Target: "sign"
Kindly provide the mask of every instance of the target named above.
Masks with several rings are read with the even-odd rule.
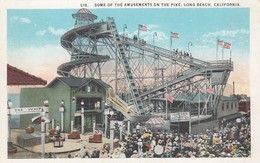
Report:
[[[173,121],[178,121],[179,117],[179,113],[171,113],[170,116],[170,120]]]
[[[187,121],[190,120],[190,113],[188,112],[180,112],[176,113],[171,113],[170,116],[170,120],[173,122],[183,121]]]
[[[180,116],[180,120],[189,120],[190,118],[190,113],[188,112],[179,112]]]
[[[45,112],[47,109],[47,107],[44,107],[40,106],[38,107],[29,107],[19,108],[15,108],[9,109],[9,113],[13,115],[28,114],[32,114]]]

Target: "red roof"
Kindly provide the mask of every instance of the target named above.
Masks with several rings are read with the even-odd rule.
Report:
[[[39,85],[46,85],[47,83],[47,81],[35,76],[21,70],[8,64],[7,65],[7,85]]]

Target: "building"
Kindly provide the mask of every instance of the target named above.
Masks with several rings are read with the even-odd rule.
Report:
[[[92,131],[93,123],[100,124],[104,124],[104,116],[103,112],[105,108],[106,98],[106,90],[111,87],[101,80],[92,78],[61,77],[57,77],[52,81],[44,88],[25,88],[21,89],[20,99],[21,107],[43,106],[43,101],[48,99],[49,105],[49,119],[52,120],[55,125],[60,124],[61,126],[62,122],[61,121],[63,116],[64,132],[70,132],[71,128],[71,124],[74,128],[80,128],[81,124],[81,108],[84,108],[84,119],[85,125],[84,131]],[[31,119],[38,115],[32,114],[30,115],[21,115],[20,120],[20,124],[21,128],[25,128],[31,124]],[[35,126],[36,128],[40,129],[40,126]]]
[[[46,85],[47,83],[47,81],[35,76],[21,70],[8,64],[7,65],[7,85],[10,86],[29,85]],[[18,128],[19,126],[19,115],[8,115],[8,121],[9,125],[8,126],[9,130],[8,139],[8,154],[14,154],[17,152],[17,148],[13,146],[11,139],[10,129],[13,128]],[[8,95],[8,106],[6,106],[10,109],[10,104],[14,106],[19,106],[19,96],[17,95]]]
[[[250,99],[248,98],[244,98],[246,99],[241,99],[239,102],[239,112],[242,112],[249,113],[251,109],[250,104]]]
[[[18,87],[24,86],[28,86],[32,85],[36,86],[41,85],[46,85],[47,83],[47,81],[39,77],[37,77],[13,66],[9,64],[7,64],[7,83],[8,87],[15,87],[20,86]],[[12,102],[13,106],[11,107],[15,108],[19,108],[20,106],[20,94],[8,94],[8,99]],[[19,128],[20,126],[20,115],[12,115],[11,118],[10,127],[13,128]]]
[[[21,70],[8,64],[7,65],[7,85],[10,86],[30,85],[46,85],[47,83],[47,81],[35,76]]]
[[[220,102],[218,106],[217,113],[217,117],[220,125],[231,120],[233,120],[239,117],[241,117],[241,114],[239,112],[239,99],[235,96],[222,96],[220,100]]]

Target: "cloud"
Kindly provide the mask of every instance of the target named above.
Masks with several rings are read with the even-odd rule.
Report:
[[[43,36],[46,32],[46,30],[39,30],[41,31],[37,31],[36,34],[38,36]]]
[[[202,35],[198,41],[202,41],[200,42],[204,45],[207,45],[212,44],[210,45],[216,44],[217,38],[224,39],[224,41],[229,41],[227,42],[233,41],[237,43],[235,44],[242,44],[242,45],[246,42],[248,42],[248,37],[246,40],[245,38],[251,33],[248,30],[244,29],[237,29],[235,30],[222,30],[214,32],[209,32]]]
[[[16,21],[18,21],[22,23],[29,24],[31,23],[31,20],[30,19],[26,17],[22,17],[14,16],[12,19]]]
[[[63,35],[66,31],[67,30],[60,28],[62,29],[56,29],[53,27],[49,26],[48,29],[48,31],[54,35]]]
[[[210,38],[214,37],[212,38],[221,37],[236,37],[238,35],[244,34],[248,35],[250,32],[248,30],[242,29],[239,29],[235,30],[222,30],[214,32],[210,32],[203,35],[202,37],[206,38]]]
[[[154,24],[151,24],[147,25],[148,30],[146,31],[141,31],[139,32],[139,36],[140,38],[145,40],[147,43],[152,44],[153,44],[153,39],[154,41],[156,46],[162,46],[166,44],[165,40],[169,40],[169,36],[167,36],[164,32],[157,30],[152,30],[155,28],[159,27],[158,25]],[[136,30],[131,33],[128,33],[128,36],[132,38],[133,38],[134,35],[137,35],[138,31],[139,30]],[[157,35],[157,36],[153,34],[156,33]],[[126,33],[128,32],[127,30]]]
[[[10,50],[7,57],[8,63],[25,71],[40,77],[46,80],[51,81],[53,78],[57,76],[57,67],[63,63],[71,61],[70,60],[70,55],[59,45],[52,45],[48,44],[50,45],[45,45],[41,47],[25,47],[17,49]]]
[[[22,23],[29,23],[27,24],[31,23],[30,19],[28,18],[21,17],[20,20]]]
[[[150,24],[148,25],[147,26],[148,30],[149,30],[153,28],[157,28],[159,26],[155,24]]]

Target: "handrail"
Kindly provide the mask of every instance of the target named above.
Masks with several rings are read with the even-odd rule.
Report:
[[[146,48],[154,51],[158,53],[159,52],[166,54],[164,55],[163,56],[169,59],[174,59],[171,57],[173,57],[184,60],[186,59],[179,58],[179,56],[172,51],[156,46],[146,43],[145,45],[140,45],[138,42],[138,45],[144,48]],[[201,60],[197,59],[192,57],[191,59],[193,63],[197,64],[204,67],[209,66],[207,65],[211,63]],[[125,44],[129,43],[129,42],[136,45],[135,41],[133,40],[135,39],[129,38],[125,38],[127,37],[120,36],[122,40]]]

